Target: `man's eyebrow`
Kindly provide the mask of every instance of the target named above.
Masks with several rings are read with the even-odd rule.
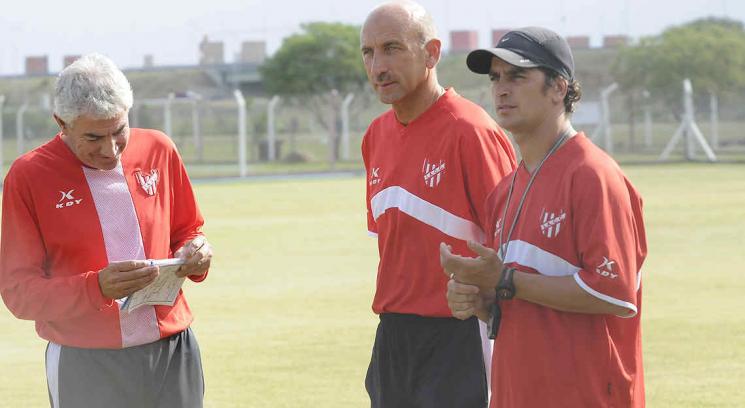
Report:
[[[103,136],[98,134],[87,132],[89,133],[84,133],[84,136],[99,138],[105,137]],[[126,124],[122,124],[114,133],[115,134],[117,134],[121,132],[126,126]]]
[[[511,75],[519,74],[523,73],[527,71],[525,68],[519,67],[513,67],[506,72]]]

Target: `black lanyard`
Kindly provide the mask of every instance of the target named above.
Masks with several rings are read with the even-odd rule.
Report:
[[[500,231],[498,254],[504,264],[510,239],[520,216],[527,194],[531,187],[539,171],[548,158],[575,132],[570,126],[561,133],[559,138],[554,144],[533,172],[519,203],[518,207],[507,237],[507,241],[503,243],[503,235],[507,212],[512,196],[519,168],[515,170],[510,186],[506,203],[502,218],[503,225]],[[491,317],[487,323],[487,331],[489,339],[495,339],[498,333],[501,320],[501,309],[499,303],[498,297],[491,306],[490,311]],[[504,244],[504,251],[501,250]]]
[[[558,139],[547,153],[546,155],[533,172],[518,205],[516,213],[507,236],[507,240],[503,242],[503,234],[506,223],[506,217],[514,189],[517,176],[520,168],[516,169],[511,182],[505,207],[503,212],[502,221],[503,226],[500,231],[498,253],[503,263],[504,263],[512,234],[516,226],[522,210],[527,195],[540,169],[550,156],[573,134],[574,130],[569,126],[567,129],[563,130]],[[501,250],[504,244],[504,251]],[[523,160],[521,164],[525,162]]]

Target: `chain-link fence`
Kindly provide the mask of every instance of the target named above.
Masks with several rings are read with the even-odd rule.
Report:
[[[174,141],[193,177],[226,177],[256,174],[314,172],[334,170],[360,170],[362,166],[360,151],[361,138],[372,119],[387,109],[370,90],[351,95],[328,94],[299,98],[289,98],[233,95],[204,97],[193,92],[171,93],[154,98],[137,99],[130,113],[131,126],[164,130]],[[578,110],[573,116],[573,124],[621,162],[659,162],[664,150],[670,148],[666,160],[712,160],[705,149],[709,146],[718,161],[745,161],[745,104],[741,95],[697,93],[691,95],[692,120],[688,120],[681,86],[680,103],[673,103],[644,93],[630,92],[613,85],[594,89],[586,89]],[[17,98],[0,103],[1,154],[3,167],[7,168],[14,158],[42,144],[59,131],[51,113],[49,97],[42,94],[32,98]],[[494,113],[488,83],[457,91],[482,106],[487,112]],[[676,144],[669,142],[676,133],[681,133]],[[698,130],[706,146],[696,137],[694,130]]]

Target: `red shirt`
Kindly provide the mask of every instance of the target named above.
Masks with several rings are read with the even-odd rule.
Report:
[[[611,157],[594,145],[581,133],[569,140],[546,161],[529,192],[505,256],[505,262],[524,272],[555,276],[573,276],[579,286],[593,296],[626,308],[628,312],[623,316],[563,312],[519,299],[501,302],[502,318],[499,334],[495,341],[492,365],[492,407],[644,407],[644,395],[640,320],[641,312],[641,267],[647,251],[640,196]],[[524,167],[520,165],[507,217],[502,218],[512,175],[505,177],[488,200],[491,221],[488,233],[493,248],[498,248],[499,232],[503,227],[505,241],[530,175]]]
[[[182,331],[190,325],[192,316],[183,294],[179,294],[173,306],[143,306],[131,314],[120,312],[117,302],[104,298],[98,285],[98,271],[115,260],[168,258],[186,242],[199,234],[203,219],[198,209],[186,171],[172,141],[161,132],[132,128],[128,145],[121,158],[121,166],[109,171],[88,168],[81,163],[58,135],[51,141],[17,159],[7,174],[3,187],[2,224],[0,247],[0,293],[11,312],[18,318],[36,321],[36,330],[40,337],[62,345],[90,348],[120,348],[151,342]]]
[[[487,217],[483,205],[488,194],[502,177],[515,167],[515,155],[509,140],[498,126],[481,108],[450,89],[426,111],[406,126],[402,125],[391,110],[374,120],[365,134],[362,145],[362,153],[367,173],[367,207],[369,231],[377,236],[380,256],[376,292],[373,303],[375,313],[395,312],[437,317],[452,316],[445,298],[447,280],[439,263],[438,248],[440,242],[447,242],[458,253],[467,253],[466,240],[486,242],[482,226]]]

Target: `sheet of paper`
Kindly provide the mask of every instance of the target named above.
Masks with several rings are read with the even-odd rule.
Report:
[[[173,259],[150,260],[150,265],[159,266],[159,274],[154,282],[142,289],[129,296],[121,306],[121,310],[125,311],[129,313],[141,306],[146,305],[173,305],[185,278],[183,277],[178,277],[175,273],[185,261],[184,259],[172,258]]]

